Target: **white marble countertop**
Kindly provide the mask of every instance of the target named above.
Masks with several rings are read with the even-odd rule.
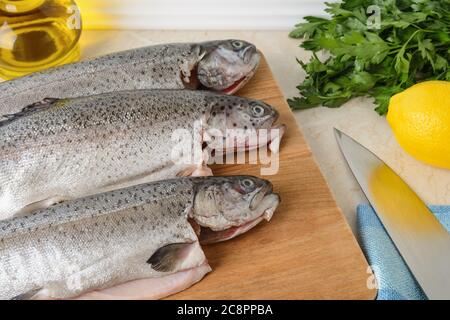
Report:
[[[295,115],[301,129],[311,148],[316,160],[330,187],[340,208],[354,231],[356,222],[355,209],[357,204],[366,201],[357,184],[348,170],[334,140],[333,127],[337,127],[352,136],[379,156],[398,172],[428,204],[450,204],[450,171],[437,169],[416,161],[404,152],[397,144],[385,119],[373,111],[374,106],[369,99],[357,98],[338,109],[318,108],[296,112]],[[84,32],[81,42],[83,59],[115,51],[152,44],[168,42],[199,41],[211,39],[240,38],[254,43],[265,55],[286,98],[291,97],[297,94],[296,86],[304,79],[305,75],[296,62],[296,57],[306,62],[311,54],[298,47],[299,41],[287,37],[288,31],[95,31],[89,30]]]

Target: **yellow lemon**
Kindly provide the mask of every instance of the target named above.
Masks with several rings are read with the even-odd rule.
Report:
[[[427,81],[415,85],[398,94],[394,95],[390,100],[389,109],[387,116],[387,120],[392,129],[397,140],[403,149],[417,159],[434,166],[450,169],[450,82],[444,81]]]

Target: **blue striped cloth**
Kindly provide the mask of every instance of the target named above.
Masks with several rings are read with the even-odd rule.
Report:
[[[407,267],[385,230],[376,214],[370,205],[365,204],[357,206],[357,227],[362,248],[371,267],[375,274],[378,285],[378,300],[425,300],[427,298]],[[431,210],[447,230],[450,231],[450,206],[430,206]]]

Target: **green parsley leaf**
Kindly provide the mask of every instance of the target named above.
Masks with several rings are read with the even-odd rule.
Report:
[[[373,97],[377,106],[375,110],[381,115],[386,114],[391,96],[418,82],[433,79],[450,81],[450,0],[344,0],[340,3],[326,3],[326,11],[332,17],[326,18],[309,16],[290,33],[290,37],[302,39],[301,47],[314,53],[309,62],[298,62],[307,74],[304,82],[298,86],[300,96],[287,100],[292,109],[305,109],[321,105],[336,108],[354,97],[363,96]],[[377,8],[381,16],[377,28],[368,23],[373,22],[374,16],[373,5]],[[329,57],[321,62],[315,54],[320,51],[326,51]]]

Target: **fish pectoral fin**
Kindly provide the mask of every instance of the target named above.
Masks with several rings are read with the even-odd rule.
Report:
[[[176,175],[179,177],[186,177],[193,176],[191,177],[206,176],[213,176],[213,172],[212,171],[208,166],[203,164],[204,165],[196,166],[191,166],[181,171]]]
[[[151,257],[147,261],[147,263],[150,264],[155,271],[163,272],[167,272],[174,271],[178,265],[183,256],[184,252],[188,250],[188,248],[194,243],[190,242],[188,243],[175,243],[166,245],[162,247],[155,251]]]
[[[52,98],[46,98],[41,101],[32,104],[25,107],[19,112],[12,114],[7,114],[2,116],[6,119],[0,121],[0,126],[11,122],[22,117],[24,117],[37,111],[46,109],[53,105],[55,103],[64,99]]]
[[[43,289],[41,288],[37,288],[39,289],[34,289],[27,292],[14,297],[10,300],[33,300],[36,295],[37,294]]]
[[[53,197],[38,201],[27,205],[18,211],[14,216],[15,217],[22,217],[27,215],[33,212],[38,210],[45,209],[55,204],[65,201],[70,200],[70,198],[60,196],[56,196],[54,197]]]
[[[58,101],[62,100],[63,99],[55,98],[48,97],[43,99],[42,100],[29,105],[24,107],[22,110],[22,112],[29,112],[44,108]]]

